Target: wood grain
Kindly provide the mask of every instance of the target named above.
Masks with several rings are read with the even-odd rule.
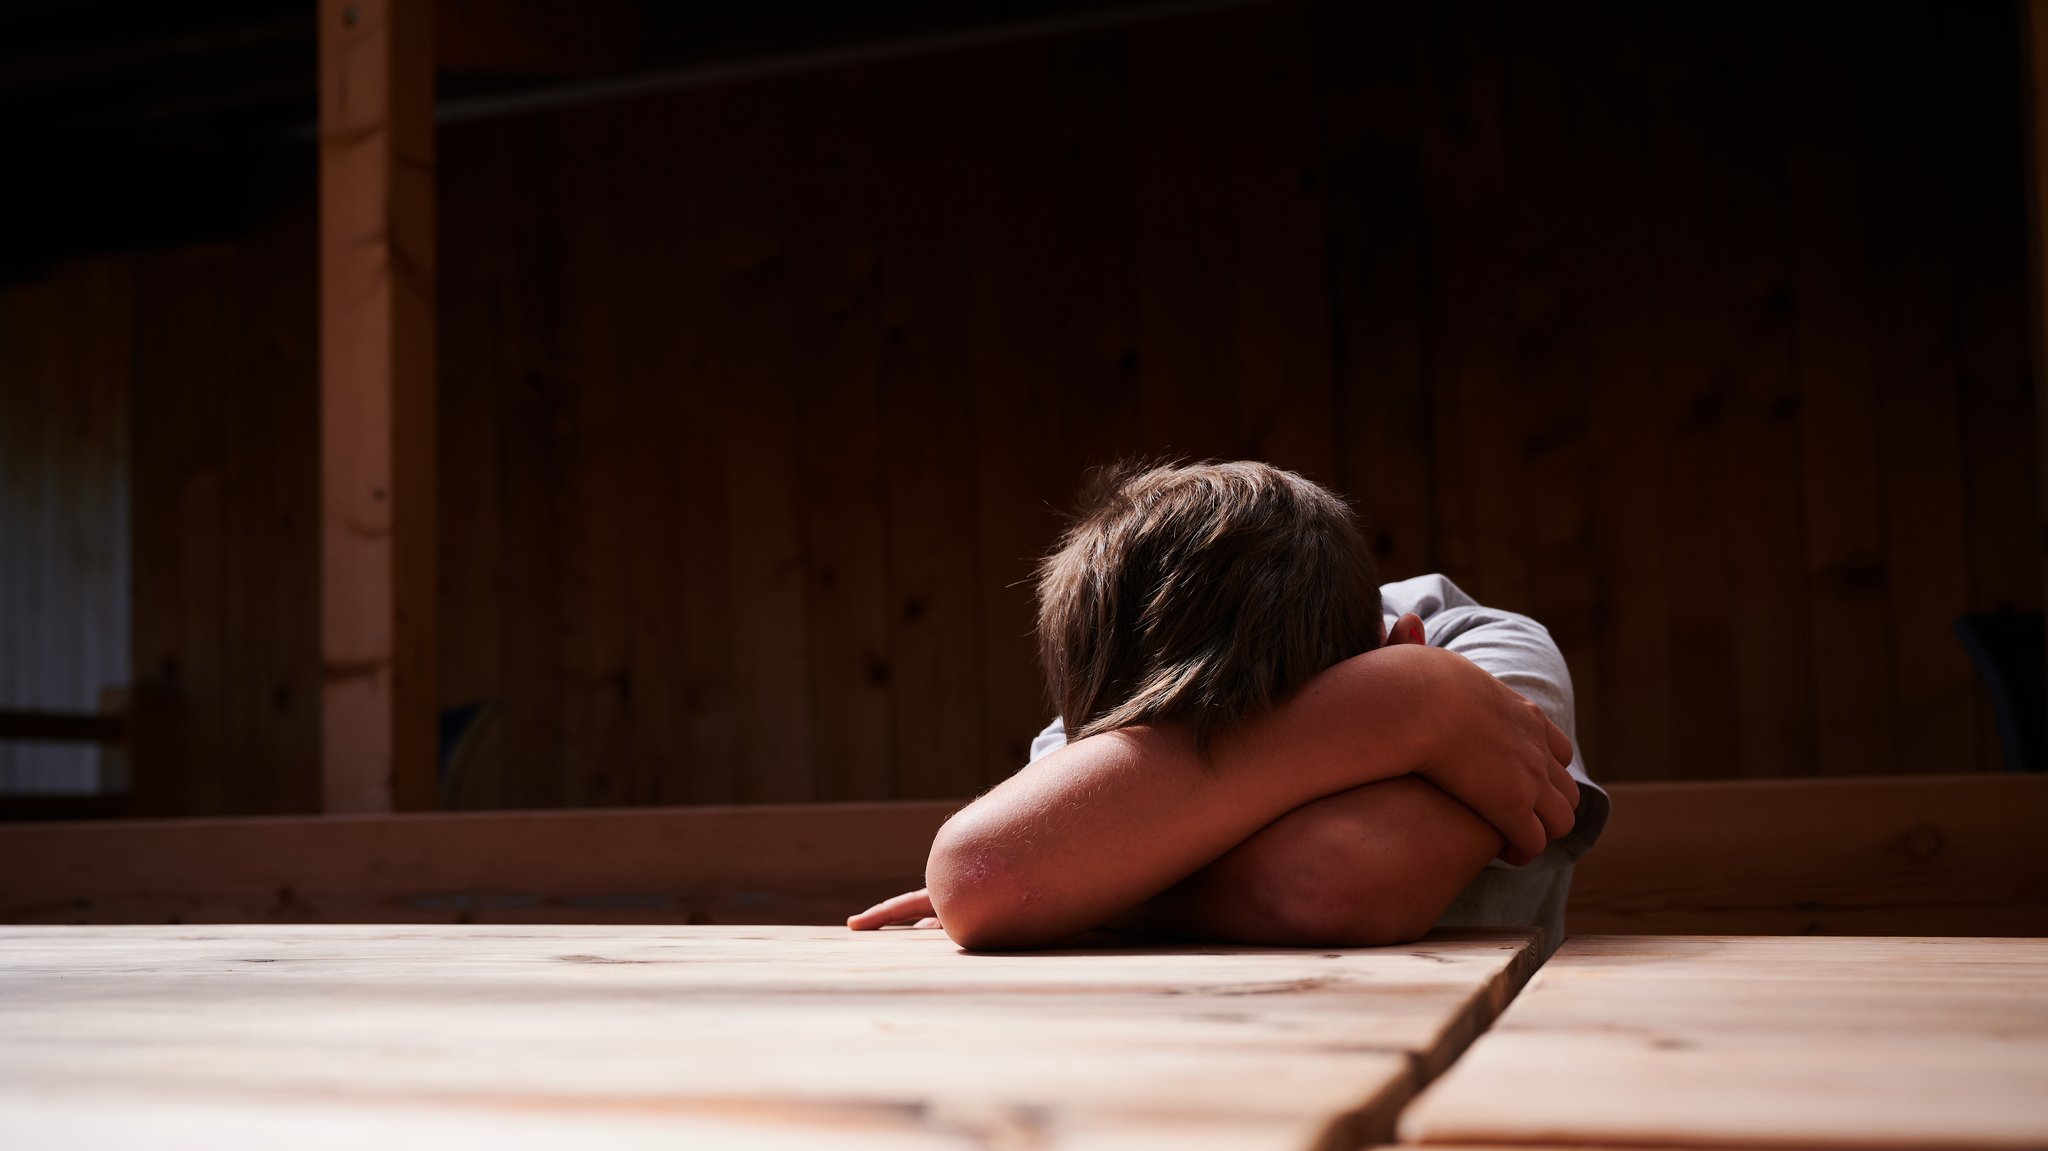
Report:
[[[836,923],[873,902],[918,886],[932,836],[954,805],[919,803],[350,817],[143,821],[0,828],[0,888],[8,922],[389,922]]]
[[[447,361],[440,375],[437,643],[449,652],[440,705],[491,703],[496,718],[445,798],[463,808],[965,795],[1012,771],[1046,712],[1031,659],[1028,573],[1089,465],[1124,454],[1261,454],[1335,477],[1366,514],[1390,579],[1438,569],[1549,625],[1573,666],[1585,759],[1603,779],[1912,775],[1997,766],[1987,705],[1947,627],[1963,611],[2040,609],[2040,460],[2029,352],[2015,12],[1928,4],[1845,26],[1829,12],[1624,8],[1567,0],[1537,13],[1481,2],[1413,12],[1326,3],[1154,10],[1141,22],[450,126],[436,142]],[[317,807],[320,722],[317,207],[306,171],[257,232],[198,247],[90,258],[9,287],[0,350],[10,438],[0,463],[10,500],[66,500],[56,446],[98,430],[64,380],[92,378],[92,408],[132,398],[133,670],[175,704],[136,779],[159,814],[283,813]],[[0,691],[76,675],[106,630],[31,602],[48,586],[105,588],[57,524],[101,522],[87,499],[0,524],[0,628],[33,650],[0,664]],[[561,51],[610,39],[610,7],[578,18]],[[1903,58],[1928,78],[1902,97],[1885,62]],[[503,34],[537,36],[515,3]],[[118,467],[95,448],[95,486]]]
[[[35,712],[92,712],[104,688],[130,681],[129,443],[134,422],[128,385],[133,311],[129,265],[121,259],[103,258],[73,264],[40,283],[0,287],[0,438],[0,707]],[[0,744],[0,793],[83,793],[101,788],[100,756],[95,748],[14,742],[44,738],[20,728]]]
[[[1655,933],[2048,935],[2048,779],[2007,776],[1923,778],[1614,785],[1614,814],[1600,843],[1578,866],[1567,919],[1570,933]]]
[[[365,812],[439,807],[435,775],[435,494],[435,231],[432,12],[428,6],[373,0],[328,0],[320,5],[321,522],[322,798],[329,812]],[[209,592],[219,586],[219,573],[202,573],[197,586]]]
[[[1592,937],[1569,940],[1510,1009],[1449,1073],[1404,1113],[1399,1130],[1404,1142],[1716,1147],[2035,1148],[2048,1140],[2048,1098],[2038,1090],[2048,1067],[2048,1005],[2037,992],[2048,972],[2048,940],[1850,938]]]
[[[638,1146],[659,1134],[710,1139],[720,1146],[963,1146],[1105,1146],[1188,1141],[1188,1146],[1348,1147],[1386,1136],[1396,1107],[1497,1015],[1532,970],[1532,939],[1524,933],[1457,933],[1401,948],[1342,951],[1141,946],[1103,935],[1074,948],[1022,955],[962,954],[937,931],[850,932],[826,928],[406,928],[0,928],[0,1131],[13,1146],[89,1137],[96,1143],[134,1143],[155,1123],[257,1139],[277,1133],[295,1112],[308,1130],[331,1117],[342,1131],[415,1143],[433,1134],[472,1146],[518,1119],[544,1132],[575,1128],[579,1146]]]
[[[2048,378],[2048,0],[2029,0],[2023,7],[2020,24],[2024,45],[2027,161],[2025,167],[2029,227],[2028,262],[2031,290],[2030,355],[2037,394],[2035,408],[2037,463],[2035,490],[2038,546],[2043,587],[2048,590],[2048,405],[2039,398],[2040,381]]]
[[[920,885],[926,849],[955,802],[302,819],[155,821],[0,828],[0,923],[373,922],[835,923],[869,903]],[[1611,785],[1615,814],[1601,842],[1579,865],[1567,921],[1575,933],[2048,934],[2047,780],[2023,777],[1946,778]]]

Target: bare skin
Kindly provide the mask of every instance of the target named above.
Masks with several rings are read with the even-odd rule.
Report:
[[[1173,726],[1138,726],[1081,740],[1032,764],[955,816],[936,839],[926,873],[930,885],[848,919],[855,930],[936,916],[955,941],[972,948],[1042,947],[1099,925],[1240,942],[1364,945],[1418,936],[1491,857],[1525,863],[1570,829],[1579,794],[1564,767],[1571,759],[1570,741],[1533,705],[1460,656],[1422,645],[1419,622],[1409,615],[1397,623],[1387,645],[1329,669],[1283,705],[1216,743],[1206,764],[1187,733]]]

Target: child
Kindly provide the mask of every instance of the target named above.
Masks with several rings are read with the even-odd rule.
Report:
[[[1383,586],[1345,503],[1302,477],[1253,462],[1110,470],[1040,571],[1039,640],[1048,687],[1062,715],[1034,741],[1031,763],[949,820],[933,844],[925,890],[893,899],[848,920],[857,929],[934,914],[958,943],[975,948],[1046,946],[1099,925],[1225,941],[1302,945],[1377,945],[1414,939],[1435,923],[1544,927],[1546,953],[1559,943],[1572,862],[1599,836],[1608,802],[1573,759],[1570,678],[1546,631],[1527,618],[1481,607],[1440,575]]]

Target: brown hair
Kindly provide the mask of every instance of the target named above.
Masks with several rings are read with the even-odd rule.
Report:
[[[1378,573],[1349,507],[1341,497],[1293,473],[1254,461],[1176,466],[1121,464],[1098,473],[1076,516],[1038,572],[1040,658],[1050,695],[1072,740],[1147,721],[1186,721],[1204,750],[1213,734],[1285,699],[1319,671],[1381,643]]]

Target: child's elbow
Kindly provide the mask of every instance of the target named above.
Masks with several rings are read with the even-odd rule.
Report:
[[[1030,925],[1015,911],[1020,899],[1009,888],[1003,856],[978,841],[975,835],[950,823],[940,830],[927,862],[926,881],[936,915],[949,938],[968,950],[1014,949],[1041,946],[1057,940],[1040,939],[1030,931]]]

